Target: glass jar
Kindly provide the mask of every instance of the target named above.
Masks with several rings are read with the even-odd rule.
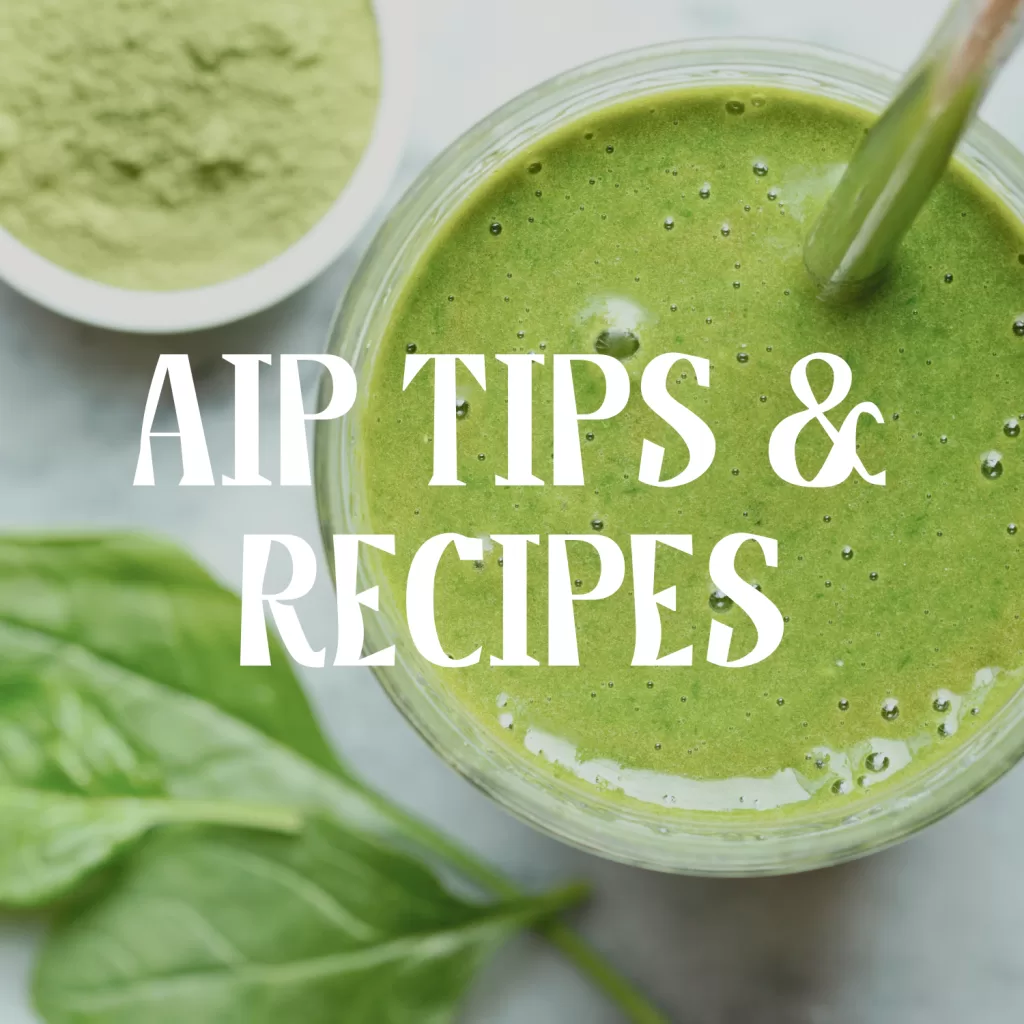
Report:
[[[1024,693],[1018,693],[997,715],[951,755],[903,782],[892,781],[874,803],[817,810],[798,820],[760,824],[753,816],[722,816],[722,822],[692,821],[655,807],[609,800],[600,790],[557,778],[541,760],[505,747],[447,693],[407,639],[386,587],[380,586],[381,612],[365,615],[368,650],[397,645],[396,666],[373,669],[388,694],[434,749],[462,774],[512,812],[551,835],[602,856],[651,869],[730,876],[784,873],[828,866],[892,844],[946,814],[995,781],[1024,754]],[[316,440],[317,500],[328,552],[333,533],[373,533],[362,483],[360,424],[369,413],[367,388],[380,340],[406,280],[443,222],[494,169],[553,130],[617,101],[684,88],[716,85],[777,86],[834,98],[875,112],[885,107],[900,76],[865,61],[806,45],[767,41],[705,40],[656,46],[611,56],[561,75],[516,98],[471,129],[433,161],[390,214],[349,287],[332,329],[329,350],[348,359],[363,385],[355,407],[344,419],[320,423]],[[1018,215],[1024,220],[1024,157],[997,133],[980,123],[971,128],[959,157]],[[366,547],[359,569],[360,590],[383,583],[380,553]]]

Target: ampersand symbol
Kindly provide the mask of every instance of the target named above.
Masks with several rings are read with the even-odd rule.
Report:
[[[771,435],[769,446],[769,461],[776,474],[785,481],[796,486],[815,488],[832,487],[844,482],[854,470],[868,483],[884,487],[886,479],[885,471],[872,475],[868,473],[856,451],[857,428],[859,417],[866,412],[880,425],[885,420],[876,404],[869,402],[860,403],[847,415],[838,432],[825,414],[845,400],[852,387],[852,370],[841,357],[827,353],[814,353],[798,361],[792,369],[790,380],[793,392],[806,408],[780,422]],[[816,419],[834,445],[817,475],[811,480],[805,479],[799,471],[796,460],[796,442],[803,429]],[[827,397],[818,403],[807,377],[807,368],[812,361],[826,362],[833,371],[832,387]]]

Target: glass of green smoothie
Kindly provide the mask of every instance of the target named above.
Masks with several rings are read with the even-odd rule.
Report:
[[[560,76],[509,103],[458,140],[428,168],[390,216],[344,297],[330,345],[356,368],[361,392],[348,417],[319,425],[316,484],[324,533],[395,534],[395,557],[364,547],[360,583],[380,587],[380,612],[365,613],[368,651],[397,644],[397,665],[373,670],[391,697],[443,758],[513,812],[555,836],[607,857],[660,870],[729,875],[779,873],[826,866],[888,845],[941,817],[994,781],[1024,754],[1024,640],[1020,595],[1024,460],[1024,158],[990,128],[975,126],[905,242],[887,284],[867,302],[840,308],[820,303],[802,265],[802,242],[871,120],[892,95],[898,76],[860,60],[797,44],[713,40],[655,47],[612,57]],[[631,573],[609,598],[574,605],[580,667],[548,665],[546,534],[610,536],[629,558],[631,535],[691,535],[693,553],[659,550],[657,588],[677,587],[676,607],[660,613],[663,653],[693,644],[692,666],[631,667],[636,624]],[[793,365],[820,351],[841,357],[853,372],[850,397],[827,414],[835,432],[857,402],[875,402],[885,422],[859,422],[856,454],[870,473],[886,470],[884,487],[855,472],[835,487],[808,490],[782,481],[769,466],[769,437],[780,422],[806,408],[791,387]],[[615,418],[580,423],[584,486],[552,486],[552,357],[598,352],[620,358],[632,381],[628,405]],[[734,651],[754,646],[754,624],[709,578],[708,555],[722,537],[742,532],[778,540],[777,568],[750,544],[737,555],[736,572],[770,599],[785,617],[784,639],[771,657],[747,668],[722,668],[706,659],[712,621],[732,627]],[[664,479],[687,467],[687,445],[641,399],[641,375],[652,359],[672,351],[709,360],[710,387],[683,361],[668,377],[669,393],[709,424],[718,446],[711,468],[684,487],[650,487],[637,479],[644,438],[665,447]],[[427,538],[447,531],[484,539],[482,560],[442,559],[436,581],[437,634],[453,657],[483,647],[478,665],[439,669],[418,655],[406,628],[405,581],[412,555]],[[428,373],[403,386],[407,354],[484,354],[486,390],[460,368],[456,406],[460,487],[431,487],[433,391]],[[502,645],[502,550],[492,535],[538,534],[528,556],[528,642],[537,666],[492,667]],[[508,377],[496,354],[543,355],[533,374],[533,470],[544,486],[498,487],[507,465]],[[797,440],[796,463],[809,480],[828,456],[834,439],[814,420]],[[600,572],[593,548],[569,544],[572,584],[585,596]],[[581,363],[573,376],[579,410],[597,410],[605,380]],[[832,385],[827,364],[812,363],[807,376],[819,401]]]

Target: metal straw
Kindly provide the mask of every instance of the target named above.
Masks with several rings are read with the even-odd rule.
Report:
[[[879,284],[900,242],[944,172],[962,134],[974,116],[995,75],[1019,41],[1024,27],[1024,0],[956,0],[890,106],[868,132],[805,243],[805,263],[825,299],[856,299]]]

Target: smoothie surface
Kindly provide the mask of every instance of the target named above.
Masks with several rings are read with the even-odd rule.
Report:
[[[949,172],[910,233],[884,289],[864,304],[836,309],[817,301],[802,264],[803,239],[871,119],[868,113],[806,94],[748,87],[674,92],[609,108],[556,132],[510,160],[449,217],[404,288],[373,364],[360,443],[370,521],[375,531],[397,535],[398,556],[381,560],[385,586],[402,612],[408,562],[423,540],[441,532],[541,534],[542,545],[530,548],[529,645],[540,668],[491,668],[488,656],[501,653],[501,548],[486,546],[483,563],[461,562],[450,549],[437,576],[438,629],[443,645],[455,657],[484,646],[479,666],[438,672],[438,683],[493,736],[542,771],[664,810],[780,817],[870,799],[951,755],[1006,706],[1024,678],[1021,582],[1024,506],[1024,342],[1024,232],[1010,212],[963,167]],[[887,471],[884,488],[853,475],[832,490],[800,489],[777,478],[768,462],[768,438],[781,419],[805,408],[789,386],[793,363],[820,350],[842,356],[853,370],[852,391],[828,417],[837,429],[857,402],[876,402],[886,422],[858,421],[858,453],[869,473]],[[551,355],[607,350],[609,338],[630,372],[632,391],[627,409],[612,421],[580,424],[586,486],[554,487],[551,482]],[[546,534],[595,532],[616,539],[627,558],[627,581],[613,598],[575,605],[580,668],[547,667]],[[780,566],[769,569],[755,544],[743,547],[736,568],[775,602],[787,621],[783,641],[771,658],[748,669],[719,669],[705,659],[712,617],[734,627],[733,658],[753,647],[756,632],[744,612],[713,595],[707,560],[716,541],[742,531],[777,539]],[[665,446],[664,479],[687,465],[687,446],[642,402],[639,378],[650,359],[669,350],[705,357],[712,363],[710,389],[698,387],[684,363],[670,378],[670,392],[709,424],[718,442],[715,462],[702,478],[680,489],[656,489],[636,481],[643,438]],[[692,668],[632,668],[634,613],[629,564],[630,534],[693,534],[693,556],[659,548],[656,585],[677,587],[677,610],[662,610],[662,655],[693,643]],[[411,345],[420,353],[485,353],[486,392],[460,367],[459,472],[465,488],[432,487],[433,369],[427,368],[403,391],[403,369]],[[494,354],[533,351],[548,358],[534,370],[534,471],[547,486],[509,489],[494,484],[506,471],[507,373]],[[804,477],[814,477],[833,444],[814,422],[800,436],[796,455]],[[594,367],[575,364],[579,410],[598,408],[604,381]],[[569,553],[581,594],[596,584],[597,558],[579,543]],[[809,377],[820,400],[833,383],[827,366],[814,363]]]

